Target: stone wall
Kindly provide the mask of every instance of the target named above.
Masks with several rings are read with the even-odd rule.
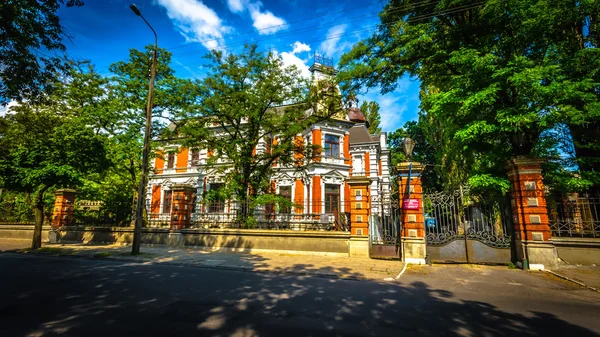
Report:
[[[556,248],[559,258],[567,263],[572,264],[591,265],[593,264],[600,265],[600,238],[584,238],[564,237],[559,238],[555,236],[552,240]]]
[[[0,239],[11,239],[32,240],[33,235],[34,225],[0,225]],[[42,241],[48,241],[48,233],[51,228],[50,226],[44,226],[42,230]]]
[[[249,252],[253,251],[272,251],[321,255],[331,255],[348,256],[350,251],[350,233],[342,232],[255,230],[231,229],[187,229],[176,232],[172,232],[165,228],[144,228],[142,232],[142,243],[149,245],[166,245],[186,247],[202,247],[220,250]],[[59,231],[59,243],[115,243],[130,244],[133,239],[133,228],[129,227],[122,228],[116,227],[86,227],[64,226]],[[31,239],[33,232],[33,226],[0,226],[0,238]],[[47,241],[50,227],[44,227],[42,240]]]

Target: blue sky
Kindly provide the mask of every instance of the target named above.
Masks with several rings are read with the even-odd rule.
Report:
[[[356,1],[303,1],[299,0],[281,1],[229,0],[137,0],[136,5],[157,32],[160,47],[167,48],[173,53],[172,66],[179,77],[198,78],[204,77],[203,56],[211,49],[224,49],[238,53],[245,43],[256,43],[262,51],[273,50],[281,56],[286,64],[295,64],[307,74],[315,53],[323,54],[334,59],[334,63],[338,62],[342,54],[350,50],[353,44],[370,35],[379,21],[377,14],[384,4],[378,0]],[[130,48],[142,49],[145,45],[153,43],[153,35],[145,23],[128,8],[131,0],[87,0],[82,8],[60,8],[61,21],[71,38],[67,43],[68,52],[72,57],[91,60],[100,73],[107,74],[110,63],[126,59]],[[419,82],[402,78],[395,92],[382,96],[374,89],[358,99],[377,101],[381,107],[383,131],[394,131],[405,122],[417,118]]]

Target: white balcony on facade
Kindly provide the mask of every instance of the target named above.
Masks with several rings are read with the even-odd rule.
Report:
[[[333,156],[321,155],[321,163],[330,164],[342,165],[346,164],[343,162],[345,161],[344,157],[338,156]]]

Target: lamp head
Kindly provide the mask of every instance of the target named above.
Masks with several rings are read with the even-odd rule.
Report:
[[[403,139],[402,145],[403,149],[407,157],[410,158],[412,155],[413,150],[415,145],[415,141],[407,137]]]
[[[130,4],[130,8],[137,16],[141,16],[141,13],[138,8],[137,8],[135,4]]]

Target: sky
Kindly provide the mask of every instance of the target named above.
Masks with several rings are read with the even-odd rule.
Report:
[[[201,79],[206,73],[203,66],[207,61],[203,58],[212,48],[236,53],[242,50],[244,43],[256,43],[262,51],[272,51],[281,56],[285,64],[293,64],[299,67],[306,76],[310,74],[308,69],[313,62],[315,53],[332,58],[335,66],[343,54],[351,49],[354,44],[370,35],[379,21],[378,14],[384,5],[381,0],[354,1],[350,0],[329,1],[303,0],[276,1],[240,0],[137,0],[136,5],[157,33],[159,46],[172,52],[172,66],[180,77]],[[86,0],[83,7],[64,7],[59,10],[61,22],[70,38],[66,43],[67,51],[72,58],[91,60],[99,73],[109,74],[109,65],[120,60],[127,60],[129,48],[141,49],[154,42],[154,36],[146,24],[129,9],[130,0]],[[403,78],[394,92],[381,96],[378,90],[369,90],[365,95],[359,96],[359,100],[377,101],[380,105],[381,123],[383,131],[393,132],[407,121],[416,119],[419,103],[419,81]]]

